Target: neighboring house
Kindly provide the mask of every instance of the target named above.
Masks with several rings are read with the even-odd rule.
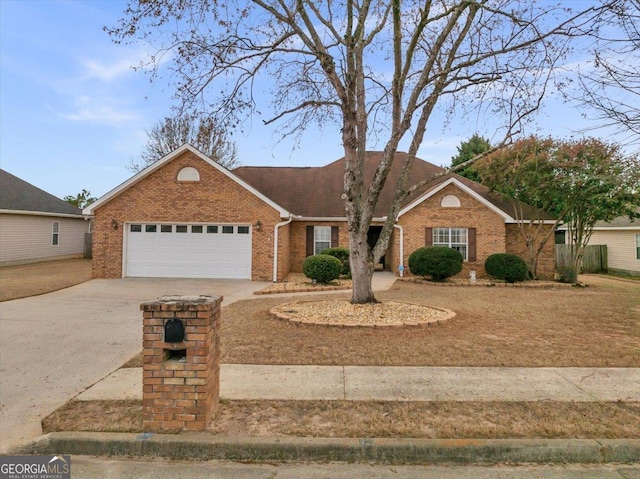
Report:
[[[609,222],[596,222],[588,245],[607,245],[607,259],[609,271],[616,272],[626,273],[631,275],[640,276],[640,217],[633,220],[628,217],[619,217]]]
[[[241,167],[229,172],[189,145],[185,145],[140,172],[86,208],[83,213],[93,215],[93,275],[100,278],[139,277],[187,277],[242,278],[265,281],[281,281],[291,272],[300,272],[304,258],[331,246],[348,246],[348,232],[342,196],[345,159],[341,159],[322,167]],[[483,186],[454,174],[446,174],[441,168],[416,158],[411,174],[412,183],[434,178],[407,198],[403,204],[384,262],[384,269],[398,273],[401,265],[407,268],[408,255],[420,246],[444,244],[458,249],[465,258],[464,276],[474,269],[480,277],[484,274],[484,261],[491,254],[501,252],[525,253],[525,245],[518,232],[514,213],[527,208],[506,202]],[[377,207],[368,239],[373,243],[379,234],[406,154],[398,153]],[[539,270],[542,277],[552,277],[556,268],[553,240],[543,252]],[[368,152],[364,179],[370,179],[381,157],[381,152]]]
[[[70,258],[84,256],[85,233],[89,231],[90,223],[88,218],[83,216],[81,210],[62,200],[12,175],[4,170],[0,170],[0,266]]]

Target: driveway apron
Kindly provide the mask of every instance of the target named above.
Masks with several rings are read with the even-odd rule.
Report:
[[[41,434],[41,419],[87,388],[117,369],[125,361],[140,351],[142,336],[142,317],[139,304],[167,294],[186,295],[210,294],[224,297],[223,307],[237,300],[251,298],[254,292],[268,284],[243,280],[152,279],[128,278],[119,280],[94,280],[49,294],[0,303],[0,453]]]

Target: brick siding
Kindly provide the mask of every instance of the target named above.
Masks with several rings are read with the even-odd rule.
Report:
[[[290,264],[291,272],[302,272],[302,263],[307,256],[306,251],[306,227],[310,225],[313,226],[338,226],[338,246],[341,247],[349,248],[349,235],[346,221],[326,222],[317,222],[295,221],[291,223],[290,248]]]
[[[93,278],[122,278],[123,239],[124,223],[131,222],[149,223],[158,222],[191,223],[236,223],[253,225],[259,220],[263,226],[259,231],[252,227],[252,280],[271,281],[273,272],[273,237],[275,224],[282,221],[278,211],[210,165],[190,152],[186,152],[142,179],[103,205],[96,209],[93,230]],[[279,279],[286,277],[289,252],[286,229],[281,228],[284,238],[280,237]],[[177,182],[178,171],[187,166],[196,168],[200,175],[200,182]],[[118,225],[118,229],[111,228],[114,218]]]
[[[475,270],[478,277],[486,276],[484,269],[484,261],[492,254],[506,251],[506,233],[504,219],[471,196],[461,190],[454,185],[449,185],[406,213],[399,219],[398,224],[404,228],[404,258],[405,276],[409,275],[408,260],[409,255],[418,248],[425,246],[425,228],[447,227],[476,228],[477,247],[476,256],[476,261],[464,261],[463,270],[457,277],[469,277],[469,270]],[[391,270],[397,274],[400,262],[399,253],[399,231],[395,229],[392,240],[393,244],[389,255],[392,260]],[[454,195],[460,200],[460,208],[444,208],[440,206],[442,198],[447,195]]]
[[[153,432],[205,431],[219,404],[220,366],[220,313],[221,297],[202,296],[198,298],[163,298],[140,305],[143,312],[143,399],[142,410],[144,431]],[[178,318],[183,322],[185,330],[184,342],[179,343],[164,343],[164,325],[170,318]],[[181,351],[184,355],[181,360],[169,358],[172,351]]]
[[[554,236],[552,233],[545,245],[543,250],[540,255],[538,262],[538,279],[553,280],[555,276],[556,263],[555,252],[555,245]],[[518,229],[520,227],[516,224],[506,224],[507,249],[506,252],[516,254],[527,261],[527,250],[525,241]],[[553,225],[544,225],[547,230],[553,227]]]

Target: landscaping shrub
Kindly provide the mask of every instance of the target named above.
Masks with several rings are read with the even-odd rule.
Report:
[[[415,275],[422,276],[429,276],[436,281],[442,281],[462,271],[463,257],[458,251],[444,246],[433,246],[431,247],[423,247],[416,250],[409,256],[408,262],[410,272]]]
[[[336,257],[324,254],[320,254],[307,257],[303,263],[303,273],[309,278],[321,283],[328,283],[336,279],[340,276],[343,266],[342,262]]]
[[[558,270],[558,281],[562,283],[577,283],[577,271],[572,266],[568,266]]]
[[[322,254],[333,256],[337,258],[342,262],[343,267],[340,275],[350,276],[350,272],[349,255],[350,253],[348,248],[338,247],[333,247],[335,248],[330,248],[323,251]]]
[[[529,276],[528,266],[524,260],[518,256],[513,254],[499,253],[501,254],[493,254],[486,259],[484,267],[487,273],[492,277],[511,283],[519,282],[527,280]]]

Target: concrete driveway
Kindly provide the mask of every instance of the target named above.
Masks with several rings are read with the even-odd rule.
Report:
[[[200,294],[223,295],[223,306],[252,296],[254,291],[264,288],[268,283],[232,280],[150,279],[128,278],[119,280],[94,280],[49,294],[0,303],[0,453],[5,452],[11,447],[29,440],[41,434],[41,419],[87,388],[112,372],[128,359],[140,351],[142,339],[142,317],[139,304],[167,294],[188,295]]]

